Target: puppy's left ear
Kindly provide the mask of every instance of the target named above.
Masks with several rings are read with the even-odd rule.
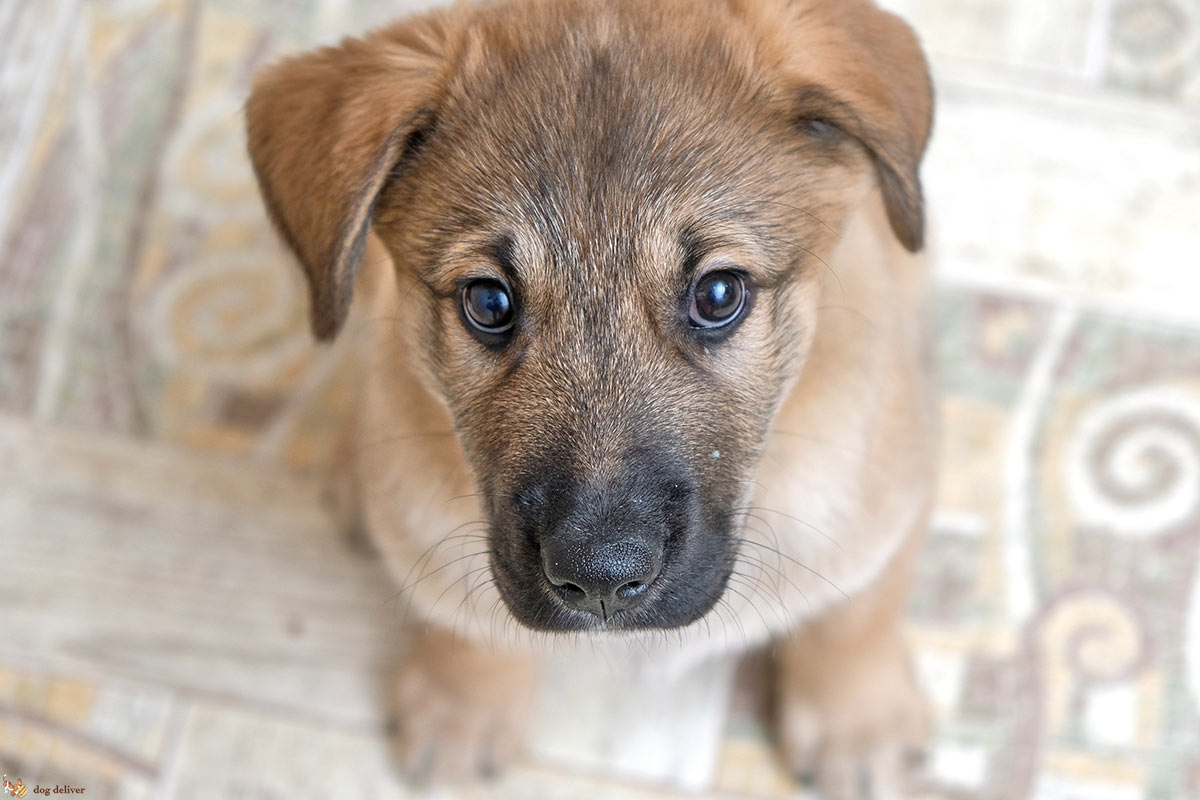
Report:
[[[265,204],[277,229],[304,269],[310,286],[312,326],[317,339],[332,339],[345,320],[377,198],[391,171],[419,148],[447,79],[453,37],[459,26],[455,11],[437,11],[398,23],[362,39],[347,39],[341,44],[285,60],[265,71],[256,81],[246,107],[248,147]]]
[[[861,143],[872,156],[891,227],[901,243],[913,253],[923,248],[925,221],[919,170],[932,125],[933,93],[929,70],[916,35],[902,19],[875,6],[871,0],[783,0],[787,19],[784,61],[800,125],[811,126],[813,122],[830,122]]]

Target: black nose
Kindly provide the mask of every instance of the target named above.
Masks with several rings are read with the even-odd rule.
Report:
[[[641,602],[650,586],[658,575],[662,564],[662,548],[642,540],[629,538],[624,540],[562,543],[548,542],[543,545],[542,554],[543,570],[550,583],[556,588],[565,604],[576,609],[590,612],[604,619],[614,612],[631,608]]]

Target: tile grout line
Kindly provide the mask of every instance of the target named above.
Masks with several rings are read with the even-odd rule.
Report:
[[[936,273],[932,286],[933,291],[944,288],[1000,295],[1011,298],[1052,305],[1068,301],[1082,314],[1092,313],[1160,328],[1172,327],[1184,330],[1200,330],[1200,313],[1184,313],[1167,309],[1149,307],[1146,302],[1124,301],[1061,283],[1020,275],[1005,275],[996,280],[978,272],[962,271]]]
[[[34,399],[32,417],[39,421],[51,421],[56,414],[67,376],[72,328],[89,271],[98,233],[97,214],[99,191],[97,165],[103,157],[98,109],[95,101],[94,82],[88,78],[86,42],[91,33],[91,12],[86,6],[73,27],[68,57],[70,70],[81,77],[72,120],[80,133],[82,162],[76,176],[78,196],[84,198],[71,238],[67,259],[46,325],[40,357],[41,371]]]
[[[0,719],[15,721],[46,733],[56,738],[64,740],[97,754],[116,763],[126,770],[143,778],[152,778],[154,771],[152,766],[108,743],[51,717],[17,706],[6,704],[0,704]]]
[[[18,5],[15,1],[7,3],[0,3],[0,37],[3,37],[5,41],[11,42],[11,38],[12,28],[10,24],[14,18],[14,12]]]
[[[172,706],[168,718],[168,729],[165,736],[161,764],[153,789],[153,797],[157,800],[170,800],[174,795],[179,783],[179,778],[184,762],[184,745],[187,726],[192,713],[192,705],[184,700],[178,692],[172,696]]]
[[[24,111],[19,122],[15,141],[6,158],[0,161],[0,245],[6,240],[13,209],[18,182],[36,141],[36,134],[43,119],[43,113],[49,98],[66,43],[74,26],[71,22],[78,17],[77,8],[79,0],[62,0],[47,45],[42,51],[43,56],[35,68]]]
[[[136,194],[132,222],[126,230],[125,252],[122,258],[125,275],[117,284],[126,304],[126,313],[115,320],[115,329],[123,358],[118,361],[118,382],[124,392],[132,429],[144,434],[152,432],[150,414],[136,384],[133,365],[139,363],[137,343],[138,314],[140,307],[136,300],[133,288],[145,254],[148,218],[160,198],[163,164],[172,142],[177,138],[188,100],[192,92],[202,3],[198,0],[183,0],[178,59],[179,70],[162,124],[148,151],[147,163],[150,167],[143,176]]]
[[[1033,570],[1030,520],[1032,503],[1030,493],[1035,485],[1034,472],[1036,466],[1035,441],[1041,412],[1052,389],[1054,375],[1077,327],[1080,313],[1076,305],[1067,300],[1056,308],[1044,341],[1033,360],[1017,399],[1016,407],[1008,431],[1008,444],[1005,457],[1006,469],[1003,484],[1004,509],[1002,533],[1004,569],[1007,574],[1006,587],[1008,619],[1015,630],[1019,630],[1033,613],[1037,603],[1037,591]]]
[[[1108,59],[1112,29],[1112,18],[1115,11],[1114,0],[1095,0],[1089,27],[1083,69],[1083,77],[1098,89],[1102,87],[1105,69]]]
[[[999,68],[995,65],[959,57],[935,56],[932,62],[935,84],[943,97],[956,97],[955,105],[1016,105],[1039,115],[1079,122],[1082,115],[1097,124],[1116,124],[1143,129],[1149,128],[1168,135],[1183,137],[1190,141],[1200,133],[1196,115],[1176,103],[1166,102],[1160,98],[1122,91],[1078,77]]]

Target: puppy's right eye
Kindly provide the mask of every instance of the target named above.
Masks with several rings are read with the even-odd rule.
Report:
[[[724,327],[733,323],[742,312],[746,303],[746,287],[742,276],[731,270],[716,270],[701,277],[692,290],[689,313],[689,321],[693,328],[710,330]]]
[[[515,320],[515,308],[511,291],[503,282],[493,279],[477,279],[465,285],[461,291],[461,304],[463,315],[467,323],[478,332],[491,336],[503,335],[513,328]]]

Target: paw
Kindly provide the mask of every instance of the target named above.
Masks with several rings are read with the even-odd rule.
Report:
[[[398,669],[393,680],[388,731],[396,764],[406,780],[417,786],[467,783],[494,777],[519,755],[525,739],[525,724],[535,676],[534,668],[523,659],[495,654],[436,632],[422,638],[407,662]]]
[[[782,651],[778,679],[778,739],[784,763],[800,781],[829,800],[895,800],[904,797],[909,777],[922,762],[931,724],[927,703],[916,681],[906,649],[897,641],[880,650],[831,658],[827,655]]]

